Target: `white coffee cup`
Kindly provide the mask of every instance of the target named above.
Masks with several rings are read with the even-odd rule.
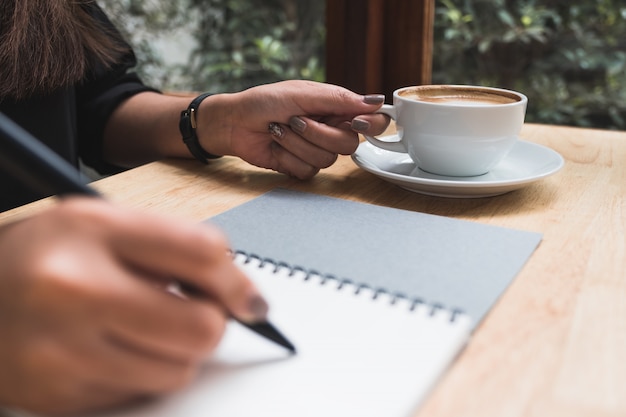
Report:
[[[396,121],[398,141],[388,141],[369,136],[364,136],[371,144],[389,151],[407,153],[420,169],[434,174],[448,176],[478,176],[486,173],[504,158],[517,140],[524,121],[528,98],[524,95],[515,91],[479,86],[447,85],[425,85],[400,88],[393,93],[393,105],[385,105],[377,112],[386,114]]]

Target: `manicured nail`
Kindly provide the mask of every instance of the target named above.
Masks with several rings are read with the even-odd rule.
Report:
[[[293,130],[299,133],[303,133],[306,129],[307,125],[305,121],[299,117],[295,116],[294,116],[289,119],[289,124],[292,129]]]
[[[370,126],[370,124],[367,120],[356,118],[354,120],[353,118],[351,125],[351,129],[358,132],[364,132],[368,130]]]
[[[366,95],[363,97],[363,101],[367,104],[380,104],[384,103],[385,97],[384,95],[380,94],[374,94],[370,95]]]
[[[269,308],[268,304],[263,297],[256,293],[252,293],[249,299],[248,305],[248,309],[252,317],[251,321],[256,322],[261,322],[266,321]]]

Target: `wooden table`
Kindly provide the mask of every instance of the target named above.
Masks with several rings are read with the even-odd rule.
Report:
[[[199,221],[249,200],[275,187],[283,187],[383,205],[544,233],[543,241],[524,268],[478,329],[467,347],[420,410],[418,416],[482,417],[529,416],[626,416],[626,133],[539,125],[525,125],[522,138],[552,147],[564,156],[567,165],[558,174],[522,189],[497,197],[474,199],[452,199],[426,196],[405,191],[357,168],[349,157],[340,157],[337,163],[308,182],[301,182],[273,172],[252,167],[234,158],[224,158],[204,167],[193,161],[171,160],[151,164],[96,182],[95,186],[112,200],[123,205]],[[0,215],[1,222],[38,211],[54,202],[45,200]]]

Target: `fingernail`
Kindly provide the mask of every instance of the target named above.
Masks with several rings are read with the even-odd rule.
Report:
[[[266,321],[269,308],[268,304],[263,297],[256,293],[252,293],[249,299],[248,305],[248,309],[252,317],[253,321]]]
[[[368,130],[370,126],[370,124],[367,120],[355,118],[354,120],[353,118],[351,125],[351,129],[358,132],[364,132]]]
[[[350,121],[346,121],[342,122],[336,127],[342,130],[348,131],[352,131],[352,126]]]
[[[299,133],[303,133],[305,130],[307,126],[307,124],[304,120],[299,117],[295,116],[294,116],[289,119],[289,124],[292,129],[293,130]]]
[[[374,94],[370,95],[366,95],[363,97],[363,101],[367,104],[380,104],[384,103],[385,97],[384,95],[380,94]]]

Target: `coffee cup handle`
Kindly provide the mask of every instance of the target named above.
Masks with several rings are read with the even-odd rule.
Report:
[[[402,139],[395,141],[385,141],[375,137],[370,136],[363,134],[363,135],[368,142],[375,146],[389,151],[403,153],[407,153],[407,149]],[[395,121],[396,119],[396,107],[392,105],[385,104],[378,110],[375,112],[378,113],[385,114]]]

